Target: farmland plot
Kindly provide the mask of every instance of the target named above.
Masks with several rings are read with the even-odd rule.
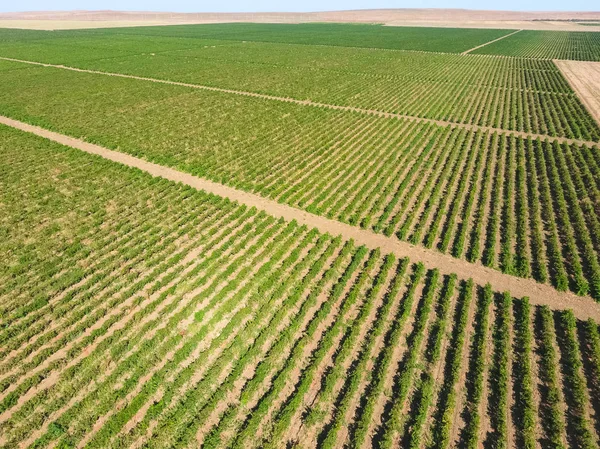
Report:
[[[390,27],[360,24],[321,24],[315,23],[293,24],[272,24],[232,23],[229,24],[189,25],[162,27],[145,27],[126,29],[125,33],[152,36],[204,38],[227,40],[284,43],[310,45],[320,45],[350,47],[360,47],[403,50],[458,53],[508,34],[513,30],[409,27]],[[97,33],[111,35],[120,30],[98,30]]]
[[[332,47],[160,37],[152,40],[146,36],[99,36],[93,35],[77,38],[52,38],[37,41],[0,44],[0,56],[109,72],[120,73],[246,91],[317,102],[518,131],[596,141],[600,140],[600,130],[553,62],[511,58],[499,58]]]
[[[514,35],[493,43],[474,51],[474,53],[482,54],[512,56],[545,59],[557,59],[591,61],[600,61],[600,32],[535,31],[531,30],[524,30]]]
[[[4,447],[242,447],[281,447],[282,443],[327,447],[343,444],[352,447],[444,447],[485,444],[522,447],[546,440],[575,447],[594,447],[598,442],[598,379],[600,375],[600,339],[595,321],[581,322],[571,313],[530,306],[527,299],[520,299],[389,256],[264,214],[20,132],[0,126],[0,243],[6,262],[0,270],[1,337],[0,372],[0,444]]]
[[[0,44],[5,56],[41,61],[56,64],[73,64],[79,62],[117,58],[127,58],[146,54],[151,55],[156,55],[166,51],[171,51],[175,52],[203,47],[207,45],[214,45],[215,41],[211,40],[191,39],[155,39],[145,36],[103,36],[85,34],[75,37],[68,34],[58,35],[51,34],[51,36],[43,39],[20,40],[18,39],[2,41],[0,32]],[[234,43],[227,41],[217,41],[221,47]]]
[[[597,209],[600,199],[598,147],[562,144],[491,133],[305,106],[98,75],[77,73],[51,68],[33,68],[16,63],[2,62],[6,86],[0,94],[0,113],[106,146],[283,202],[312,212],[429,247],[512,274],[551,284],[560,289],[600,298],[599,223]]]
[[[459,54],[506,35],[512,30],[459,30],[328,24],[271,25],[223,24],[215,25],[48,32],[0,30],[0,58],[24,59],[30,63],[0,59],[0,115],[4,123],[29,129],[3,117],[12,118],[63,134],[52,138],[76,147],[70,148],[0,125],[0,444],[0,448],[156,448],[405,447],[413,449],[573,447],[591,449],[600,446],[600,310],[590,297],[600,301],[600,129],[551,58],[594,59],[599,47],[594,33],[517,33],[474,50],[499,56]],[[188,184],[178,184],[74,149],[90,149],[67,135],[118,151],[95,151],[122,162],[124,153],[139,157],[132,166]],[[321,230],[275,217],[248,205],[286,214]],[[246,206],[189,186],[239,198]],[[530,287],[532,299],[512,297]],[[511,277],[535,278],[545,287]]]

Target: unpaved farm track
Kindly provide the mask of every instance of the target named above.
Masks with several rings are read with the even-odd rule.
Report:
[[[578,95],[580,99],[595,120],[600,126],[600,62],[554,60],[555,65],[559,68],[573,89]]]
[[[468,130],[492,132],[508,136],[513,135],[519,137],[546,140],[553,142],[592,146],[596,146],[597,142],[518,131],[499,128],[454,122],[374,110],[350,106],[345,106],[322,103],[286,97],[282,97],[254,92],[231,89],[188,83],[118,73],[84,69],[62,65],[51,64],[5,57],[0,56],[0,60],[4,60],[14,62],[91,74],[117,77],[157,83],[173,85],[216,92],[252,97],[301,105],[306,106],[354,112],[388,118],[406,119],[421,123],[430,123],[445,127],[449,126]]]
[[[576,317],[583,320],[590,318],[600,321],[600,305],[588,297],[579,297],[571,293],[559,292],[549,285],[540,284],[533,280],[514,277],[489,268],[474,264],[425,248],[415,246],[399,240],[303,211],[262,197],[169,168],[77,139],[5,117],[0,115],[0,123],[104,158],[116,162],[145,171],[153,176],[160,177],[185,184],[194,188],[225,197],[242,204],[262,210],[274,216],[298,222],[332,235],[340,235],[345,239],[352,239],[359,245],[364,245],[369,248],[379,248],[386,253],[392,253],[399,257],[408,257],[415,262],[422,262],[429,268],[436,268],[443,274],[455,273],[462,278],[471,278],[477,283],[483,285],[489,282],[496,291],[509,291],[513,297],[529,297],[532,304],[547,305],[554,309],[572,309]]]
[[[513,35],[523,30],[521,29],[518,30],[513,32],[505,35],[496,39],[490,41],[465,51],[461,54],[465,55],[470,53],[473,51],[486,46],[493,43]]]

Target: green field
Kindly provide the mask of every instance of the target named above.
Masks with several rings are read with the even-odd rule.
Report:
[[[406,28],[335,24],[220,24],[46,32],[0,29],[0,115],[237,189],[247,200],[238,203],[149,173],[0,124],[0,404],[0,448],[315,448],[597,448],[600,443],[600,196],[600,128],[551,58],[593,59],[600,49],[594,33],[521,32],[464,55],[460,53],[512,32],[508,30]],[[255,197],[291,207],[316,228],[274,216],[250,205]],[[410,255],[360,245],[347,235],[360,230],[391,247],[407,241]],[[514,294],[513,288],[530,281],[530,297]],[[467,265],[469,276],[452,274]]]
[[[500,30],[405,27],[386,27],[374,25],[344,24],[266,24],[240,23],[239,24],[189,25],[162,27],[142,27],[138,29],[130,28],[127,33],[156,37],[196,38],[241,41],[266,42],[292,44],[371,48],[458,53],[510,33],[511,30]],[[99,34],[114,34],[111,30]]]
[[[510,33],[514,30],[493,30],[473,29],[386,27],[370,25],[328,24],[299,24],[295,25],[239,23],[237,24],[186,25],[163,27],[145,27],[46,32],[45,31],[0,29],[0,42],[31,42],[65,38],[73,41],[90,37],[122,38],[128,36],[142,37],[149,43],[162,38],[173,38],[179,40],[191,39],[257,42],[264,42],[313,46],[357,47],[362,48],[459,53]]]
[[[151,37],[140,31],[134,36],[88,35],[81,37],[49,34],[46,39],[0,44],[0,56],[108,72],[113,72],[230,89],[247,91],[335,105],[348,106],[460,123],[596,141],[600,140],[600,129],[552,62],[530,60],[413,52],[393,52],[380,50],[215,40],[205,40],[200,30],[197,38]]]
[[[274,199],[319,214],[390,235],[503,270],[509,273],[551,283],[557,287],[600,298],[600,222],[595,205],[600,201],[600,163],[597,147],[569,145],[413,122],[404,119],[384,118],[201,90],[190,88],[31,66],[10,62],[0,62],[5,86],[0,95],[0,113],[93,142]]]
[[[1,425],[5,448],[24,441],[38,446],[73,447],[85,441],[88,447],[126,447],[143,441],[149,447],[188,447],[200,434],[205,445],[278,446],[283,439],[295,439],[291,422],[303,424],[302,439],[311,436],[330,448],[342,434],[356,448],[377,438],[383,448],[406,439],[413,448],[428,441],[435,447],[446,447],[451,436],[450,417],[462,412],[479,421],[483,379],[496,378],[488,403],[500,411],[491,415],[494,430],[485,440],[501,441],[507,437],[506,417],[507,387],[514,388],[521,408],[515,414],[519,441],[534,441],[536,433],[518,418],[536,420],[545,412],[557,422],[547,424],[556,437],[593,445],[591,422],[579,417],[574,435],[557,414],[563,405],[560,397],[536,410],[531,390],[539,380],[552,392],[561,388],[553,373],[558,355],[552,341],[559,342],[564,387],[578,395],[565,404],[573,414],[585,409],[596,385],[585,386],[584,375],[600,375],[600,342],[597,324],[576,321],[570,313],[557,314],[461,280],[354,245],[169,182],[2,127],[0,156],[3,251],[7,256],[1,273],[2,320],[1,411],[15,410]],[[533,342],[545,353],[534,378],[531,365]],[[461,438],[474,445],[479,437],[476,423],[464,427]],[[378,426],[371,423],[378,403],[389,409]],[[467,398],[457,403],[457,385],[466,374]],[[581,368],[581,350],[596,358],[594,364]],[[240,395],[240,406],[227,405],[227,394]],[[52,354],[59,349],[67,352],[59,361],[52,361]],[[34,393],[24,405],[18,399],[32,389]],[[218,425],[206,425],[211,416],[221,417]],[[411,403],[412,415],[401,413],[405,403]],[[142,410],[141,418],[133,428],[128,424]],[[345,416],[354,416],[353,424],[346,429]],[[409,349],[394,350],[405,339]],[[336,368],[322,372],[330,359]],[[480,349],[493,334],[493,345]],[[435,410],[436,421],[423,420]],[[374,364],[377,368],[370,376],[365,369]],[[314,387],[321,375],[322,389]],[[102,416],[102,428],[93,425]]]
[[[600,61],[600,32],[580,32],[524,30],[514,35],[478,49],[474,53],[494,55],[514,56],[528,58],[577,60],[590,61]]]

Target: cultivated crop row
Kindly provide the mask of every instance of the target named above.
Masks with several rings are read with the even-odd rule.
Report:
[[[128,28],[124,33],[146,35],[151,37],[206,38],[240,41],[275,42],[293,44],[392,49],[430,51],[460,52],[510,33],[506,30],[482,29],[406,27],[384,27],[377,25],[363,25],[358,27],[351,24],[335,23],[271,24],[246,23],[201,25],[161,27]],[[109,37],[118,34],[111,30],[102,30],[97,32]]]
[[[7,257],[1,275],[0,447],[280,447],[285,443],[314,447],[450,447],[463,438],[473,448],[482,440],[500,446],[525,447],[512,439],[513,430],[527,446],[552,436],[586,448],[597,444],[597,414],[590,413],[600,372],[600,341],[597,323],[577,321],[571,313],[531,307],[525,299],[516,299],[426,267],[361,247],[173,183],[157,180],[134,170],[3,128],[0,156],[3,252]],[[546,408],[554,413],[551,425],[546,419]],[[449,139],[447,129],[438,138]]]
[[[600,224],[596,206],[600,201],[600,161],[596,148],[545,141],[358,114],[199,91],[173,86],[147,86],[142,82],[70,73],[55,69],[31,69],[32,79],[15,69],[10,87],[0,94],[6,104],[0,112],[111,147],[229,185],[254,192],[303,209],[432,248],[516,275],[554,284],[559,289],[600,298]],[[81,103],[79,108],[71,108],[72,101],[93,89],[100,98]],[[47,84],[59,76],[65,83]]]
[[[543,59],[559,59],[593,61],[600,61],[600,33],[595,32],[547,31],[522,30],[514,35],[493,43],[474,51],[479,54],[501,55]]]
[[[600,140],[600,129],[552,61],[402,52],[391,54],[385,51],[286,45],[277,44],[162,38],[146,47],[143,36],[118,37],[113,40],[104,36],[91,35],[74,42],[69,39],[28,42],[0,45],[0,56],[72,66],[80,68],[127,74],[273,95],[330,104],[355,107],[460,123],[481,125],[511,130],[592,140]]]

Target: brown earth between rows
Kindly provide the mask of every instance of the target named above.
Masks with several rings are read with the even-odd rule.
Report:
[[[576,317],[583,320],[590,318],[600,321],[600,305],[588,297],[579,297],[572,293],[556,291],[551,285],[540,284],[532,279],[517,278],[483,266],[458,259],[426,248],[420,247],[389,237],[300,210],[254,194],[223,185],[128,155],[114,151],[35,126],[0,116],[1,123],[104,158],[119,163],[142,170],[156,177],[161,177],[199,189],[266,212],[271,215],[300,223],[334,235],[340,235],[346,239],[352,239],[359,245],[364,245],[369,248],[380,248],[385,253],[392,253],[399,257],[408,257],[414,262],[423,262],[427,268],[436,268],[443,274],[455,273],[462,278],[472,278],[474,282],[482,285],[489,283],[495,291],[509,291],[513,297],[529,297],[533,305],[543,304],[555,309],[572,309]]]

